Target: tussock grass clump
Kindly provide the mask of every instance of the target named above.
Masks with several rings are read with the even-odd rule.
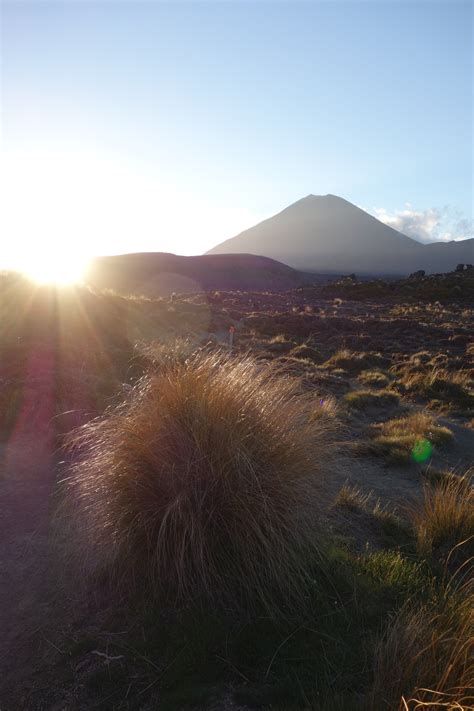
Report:
[[[469,709],[473,707],[474,665],[472,661],[474,653],[474,596],[454,590],[449,586],[434,601],[423,604],[408,602],[394,618],[383,638],[376,647],[374,665],[374,681],[369,708],[373,711],[384,709],[403,711],[413,711],[424,708]]]
[[[471,469],[463,477],[452,475],[446,477],[434,486],[426,486],[424,490],[424,499],[422,504],[413,511],[413,519],[419,547],[421,553],[439,559],[451,567],[455,567],[474,558],[474,500],[473,473]]]
[[[351,374],[357,374],[361,372],[378,366],[382,366],[386,364],[386,360],[381,354],[376,352],[366,353],[359,353],[353,352],[347,349],[343,349],[336,353],[323,364],[323,367],[331,369],[336,368],[341,368]]]
[[[358,377],[358,381],[367,387],[378,388],[386,388],[389,384],[389,379],[385,373],[375,370],[363,370]]]
[[[141,590],[151,597],[164,595],[175,604],[190,601],[252,611],[302,607],[312,565],[319,559],[321,537],[318,527],[318,512],[324,492],[323,475],[332,474],[336,463],[331,442],[335,418],[311,396],[301,394],[299,383],[273,365],[260,363],[249,357],[238,360],[222,354],[197,352],[185,360],[161,360],[159,370],[140,380],[125,403],[76,432],[73,442],[78,460],[64,483],[65,510],[77,523],[75,536],[92,572],[107,571],[116,588],[126,593]]]
[[[362,492],[357,486],[353,485],[346,481],[339,491],[334,501],[333,507],[342,507],[353,510],[366,510],[372,500],[372,492]]]
[[[364,390],[353,391],[346,394],[344,399],[349,408],[364,409],[397,405],[399,402],[399,398],[398,394],[387,390],[376,391]]]
[[[412,396],[439,401],[448,405],[452,408],[471,411],[474,407],[473,377],[468,370],[457,370],[452,372],[444,368],[435,367],[419,372],[409,372],[405,374],[401,373],[399,379],[402,390]]]
[[[423,413],[414,413],[405,417],[386,421],[373,427],[373,438],[369,445],[368,449],[371,454],[385,457],[390,464],[409,464],[413,459],[413,453],[418,441],[425,440],[437,447],[441,447],[451,442],[454,434],[448,428],[437,425],[432,417]]]
[[[297,346],[290,351],[290,355],[291,357],[313,362],[318,364],[322,362],[322,357],[320,351],[316,348],[310,344],[304,343]]]

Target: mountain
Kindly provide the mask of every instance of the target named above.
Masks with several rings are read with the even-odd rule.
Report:
[[[270,218],[221,243],[206,254],[237,253],[241,252],[264,255],[278,260],[295,268],[322,273],[392,274],[400,276],[423,268],[427,272],[443,272],[452,270],[460,262],[474,262],[474,239],[458,242],[421,244],[388,226],[349,202],[334,195],[319,196],[309,195]]]
[[[272,259],[247,254],[219,255],[182,256],[166,253],[132,253],[120,255],[99,257],[91,261],[85,279],[91,285],[101,289],[110,288],[122,294],[136,294],[148,296],[167,296],[174,292],[184,293],[216,290],[269,291],[285,291],[314,281],[306,275]]]

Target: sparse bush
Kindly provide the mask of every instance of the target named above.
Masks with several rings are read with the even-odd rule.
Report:
[[[318,526],[318,512],[324,492],[323,476],[336,466],[331,440],[335,419],[310,395],[301,395],[299,383],[276,368],[247,358],[234,360],[225,355],[200,353],[183,360],[162,361],[159,371],[145,378],[135,387],[127,401],[101,419],[90,423],[76,433],[73,442],[78,460],[63,485],[65,497],[64,512],[76,522],[75,539],[80,546],[79,555],[89,560],[91,572],[105,571],[115,587],[127,593],[141,590],[151,597],[163,595],[174,604],[193,602],[249,610],[302,609],[312,564],[319,558],[321,537]]]

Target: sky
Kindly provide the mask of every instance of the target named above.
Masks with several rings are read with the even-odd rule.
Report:
[[[34,256],[58,249],[77,256],[138,251],[167,251],[197,255],[309,194],[338,194],[421,241],[472,237],[473,199],[473,3],[454,0],[413,2],[407,0],[292,2],[190,2],[63,0],[1,0],[1,125],[2,235],[0,239],[0,268],[27,251]]]

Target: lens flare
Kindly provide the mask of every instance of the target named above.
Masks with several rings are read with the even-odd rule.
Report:
[[[430,441],[426,439],[421,439],[415,442],[412,452],[412,456],[414,460],[418,463],[423,463],[431,457],[433,449],[432,445]]]

